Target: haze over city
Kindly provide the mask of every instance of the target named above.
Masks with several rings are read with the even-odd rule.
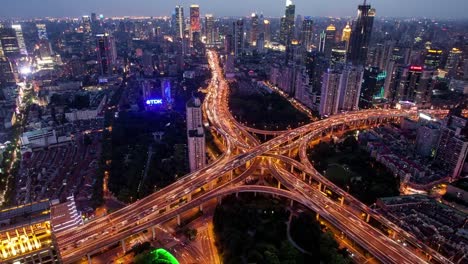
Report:
[[[89,12],[90,10],[106,16],[169,16],[173,10],[173,6],[178,4],[187,6],[191,4],[201,4],[205,13],[212,13],[218,16],[244,16],[254,12],[262,13],[266,16],[280,16],[284,7],[284,0],[240,0],[236,1],[218,0],[189,1],[141,0],[82,0],[78,1],[64,0],[19,0],[15,1],[3,0],[0,12],[0,18],[17,17],[29,18],[34,17],[62,17],[69,16],[78,17]],[[445,1],[435,0],[372,0],[367,2],[378,10],[379,16],[402,17],[423,17],[453,19],[465,19],[468,8],[468,0],[449,0]],[[362,1],[350,0],[299,0],[295,1],[297,8],[296,13],[304,15],[337,17],[342,16],[355,16],[355,6]]]

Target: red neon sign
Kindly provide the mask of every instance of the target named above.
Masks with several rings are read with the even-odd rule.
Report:
[[[410,66],[410,70],[416,71],[420,71],[424,68],[421,66]]]

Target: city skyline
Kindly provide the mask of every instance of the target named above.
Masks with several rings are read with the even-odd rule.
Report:
[[[200,4],[202,14],[212,13],[218,16],[246,16],[253,12],[262,13],[266,16],[273,17],[280,17],[284,11],[285,1],[277,0],[273,2],[266,0],[260,0],[253,2],[245,0],[241,0],[242,5],[237,2],[231,6],[224,2],[211,0],[201,1],[180,1],[170,2],[142,0],[137,0],[129,2],[124,0],[110,0],[93,1],[89,0],[73,1],[46,0],[42,1],[20,0],[19,1],[3,3],[3,7],[0,11],[0,19],[17,18],[56,17],[78,17],[92,12],[101,13],[108,17],[117,16],[169,16],[174,10],[174,5],[182,5],[188,8],[192,4]],[[468,8],[468,2],[463,0],[434,1],[416,0],[410,1],[396,0],[391,2],[367,1],[376,8],[380,17],[420,17],[454,19],[463,19],[467,17],[464,11]],[[343,17],[347,16],[354,17],[356,13],[356,6],[363,1],[330,0],[325,3],[316,3],[303,0],[292,1],[297,7],[297,14],[313,16],[328,16]]]

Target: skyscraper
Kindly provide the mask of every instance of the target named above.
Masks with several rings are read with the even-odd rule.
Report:
[[[215,41],[215,31],[214,18],[212,14],[206,14],[205,17],[205,28],[206,44],[212,46],[210,45],[214,45]]]
[[[460,65],[463,59],[463,51],[457,48],[452,48],[449,53],[445,67],[445,70],[448,71],[450,77],[451,76],[455,76],[457,73],[458,68]]]
[[[301,43],[305,50],[310,51],[311,49],[311,45],[313,33],[313,22],[311,18],[312,17],[306,16],[302,22],[301,37]]]
[[[46,25],[44,24],[36,24],[37,32],[38,32],[38,36],[40,40],[47,39],[48,39],[47,31],[46,29]]]
[[[361,66],[357,66],[347,65],[341,74],[340,85],[340,96],[338,109],[341,111],[353,111],[358,110],[359,97],[360,97],[362,81],[363,80],[364,68]]]
[[[259,32],[258,31],[259,23],[259,19],[257,14],[256,13],[252,13],[251,18],[251,23],[250,40],[250,44],[254,46],[256,45],[256,43],[258,36]]]
[[[16,31],[12,28],[0,28],[0,44],[1,44],[4,56],[5,56],[11,59],[15,59],[19,57],[21,55],[16,34]]]
[[[182,39],[184,38],[185,24],[183,7],[178,5],[175,8],[175,21],[176,33],[176,37]]]
[[[266,43],[270,43],[271,41],[271,32],[270,21],[265,19],[264,21],[263,19],[263,28],[265,41]]]
[[[21,55],[27,56],[28,54],[26,47],[24,38],[22,28],[20,24],[13,24],[12,27],[15,31],[16,37]]]
[[[199,98],[194,98],[188,102],[186,106],[187,117],[187,129],[188,145],[189,157],[190,171],[193,172],[202,168],[206,165],[206,155],[205,136],[203,127],[203,123],[201,106],[201,102]]]
[[[106,33],[107,34],[102,34],[96,35],[97,39],[97,52],[98,62],[100,69],[100,75],[108,75],[112,74],[112,67],[115,65],[117,56],[116,51],[115,42],[114,38],[110,35]]]
[[[319,112],[321,116],[327,116],[332,115],[338,113],[338,109],[340,96],[340,85],[341,73],[335,70],[329,69],[323,74],[323,78],[321,90],[321,95]]]
[[[346,43],[345,46],[346,50],[347,50],[349,46],[350,36],[351,38],[351,33],[352,31],[350,26],[348,22],[344,29],[343,27],[341,41],[342,41]]]
[[[295,6],[292,2],[291,0],[286,0],[286,7],[285,16],[281,19],[280,32],[280,43],[284,45],[287,45],[292,39],[294,35],[295,12]]]
[[[235,57],[241,57],[244,51],[244,22],[242,19],[238,19],[237,21],[233,23],[234,29],[234,40],[234,53]]]
[[[320,33],[319,40],[319,45],[318,50],[319,52],[324,53],[325,49],[326,41],[326,34],[324,30]]]
[[[426,50],[424,61],[424,65],[425,67],[433,70],[437,70],[441,64],[441,62],[443,54],[443,50],[442,49],[438,49],[432,48]]]
[[[432,91],[431,92],[432,83],[433,71],[424,69],[425,68],[421,66],[411,65],[413,66],[406,67],[403,71],[400,82],[397,92],[397,101],[409,101],[414,103],[420,107],[425,107],[430,106]]]
[[[375,14],[375,10],[370,8],[372,7],[366,4],[366,0],[364,0],[363,5],[358,5],[358,15],[351,34],[348,52],[348,61],[356,65],[363,65],[366,63],[367,55],[368,50],[371,37],[372,30]]]
[[[336,41],[335,42],[336,34],[336,27],[332,24],[327,27],[325,32],[326,36],[325,37],[325,44],[324,51],[326,58],[330,58],[332,49],[335,47]]]
[[[194,40],[194,36],[197,32],[199,36],[199,34],[201,30],[200,19],[200,10],[199,5],[191,5],[190,8],[190,35],[193,42]]]

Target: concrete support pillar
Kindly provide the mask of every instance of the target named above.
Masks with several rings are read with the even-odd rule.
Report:
[[[188,194],[187,198],[187,202],[190,202],[192,198],[192,194],[190,194],[192,193]]]
[[[343,195],[340,199],[340,205],[343,206],[344,204],[345,197]]]
[[[199,211],[203,212],[203,204],[200,204],[199,209]]]
[[[290,172],[293,173],[294,171],[294,165],[291,165],[291,169]]]
[[[323,191],[325,194],[326,190],[326,185],[324,185],[323,187]]]
[[[181,225],[181,221],[180,214],[178,214],[177,217],[177,225],[180,226]]]
[[[89,255],[88,253],[87,256],[88,264],[92,264],[91,257],[90,253]]]
[[[305,181],[306,177],[306,173],[304,172],[302,172],[302,180]]]
[[[166,206],[166,211],[167,213],[170,209],[170,204]]]
[[[233,178],[233,171],[231,170],[229,174],[230,178],[231,181]]]
[[[294,200],[290,200],[290,207],[292,207],[294,203]]]
[[[214,189],[214,184],[215,184],[213,181],[209,183],[209,186],[210,190]]]
[[[155,240],[156,236],[156,231],[154,225],[152,228],[151,226],[152,236],[152,240]]]
[[[239,194],[237,191],[235,194],[236,198],[238,198]]]
[[[220,204],[221,204],[222,200],[222,198],[220,197],[215,198],[217,199],[217,203]]]
[[[392,239],[396,239],[396,233],[394,230],[392,233]]]
[[[263,167],[261,167],[261,175],[264,175],[265,168]]]
[[[322,185],[321,181],[320,183],[319,181],[318,186],[319,191],[321,191]]]
[[[367,214],[366,218],[366,222],[369,223],[370,219],[370,214]]]
[[[254,197],[258,196],[257,195],[257,192],[254,192]]]
[[[124,238],[123,240],[122,238],[121,243],[122,249],[125,254],[126,251],[126,247]]]
[[[316,213],[316,219],[317,221],[321,218],[320,217],[319,213]]]
[[[279,181],[277,187],[279,189],[281,189],[281,183]]]

